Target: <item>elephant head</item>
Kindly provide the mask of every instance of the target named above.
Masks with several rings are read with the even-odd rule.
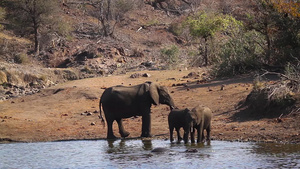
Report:
[[[184,142],[187,143],[188,141],[188,137],[190,133],[194,133],[194,127],[197,125],[198,117],[195,112],[188,110],[190,111],[187,111],[185,118],[185,122],[186,126],[184,128]]]
[[[155,83],[148,82],[150,85],[150,90],[149,88],[150,95],[153,100],[153,104],[156,105],[161,104],[165,104],[169,106],[171,110],[175,108],[174,102],[172,98],[169,94],[168,90],[165,86],[161,86]]]
[[[207,139],[209,142],[210,138],[211,122],[212,116],[212,112],[210,108],[200,105],[199,105],[195,107],[188,113],[186,120],[187,119],[186,123],[188,124],[189,130],[186,127],[185,133],[184,140],[187,144],[189,132],[191,135],[191,142],[194,143],[195,141],[195,128],[197,131],[197,143],[199,143],[203,141],[204,139],[204,130],[206,130],[207,134]]]

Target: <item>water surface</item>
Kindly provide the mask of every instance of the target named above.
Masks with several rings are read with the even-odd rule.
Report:
[[[185,168],[221,168],[300,168],[300,145],[265,144],[255,143],[232,142],[220,141],[212,141],[210,145],[202,144],[184,145],[183,143],[179,144],[172,144],[168,141],[160,140],[117,140],[113,142],[104,140],[97,140],[95,141],[75,141],[53,142],[31,143],[0,144],[0,168],[144,168],[165,168],[163,169]],[[161,153],[154,153],[150,151],[158,147],[167,148],[169,151]],[[194,150],[197,152],[186,152],[186,150]]]

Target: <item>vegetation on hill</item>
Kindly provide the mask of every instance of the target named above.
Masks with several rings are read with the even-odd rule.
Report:
[[[229,1],[219,0],[131,0],[127,1],[123,0],[57,0],[53,1],[43,0],[1,0],[0,5],[0,62],[0,77],[2,85],[9,83],[19,85],[29,83],[24,77],[28,77],[24,72],[38,77],[40,84],[50,80],[52,84],[58,82],[57,77],[54,82],[53,74],[57,75],[57,68],[65,68],[70,74],[61,77],[77,77],[72,79],[85,78],[112,74],[123,73],[127,71],[145,69],[164,69],[201,66],[213,66],[211,74],[217,76],[230,76],[249,72],[274,71],[278,73],[289,73],[293,70],[299,71],[300,49],[300,2],[291,0],[286,1],[280,0],[251,0],[243,2],[236,0]],[[55,68],[49,74],[44,72],[36,75],[37,67],[46,68]],[[23,65],[12,73],[9,66]],[[299,85],[299,73],[296,73],[295,82]],[[15,78],[11,78],[14,74],[20,74]]]

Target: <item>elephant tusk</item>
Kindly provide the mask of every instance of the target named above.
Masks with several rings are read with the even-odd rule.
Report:
[[[177,107],[171,106],[170,107],[171,110],[175,109],[179,109]]]

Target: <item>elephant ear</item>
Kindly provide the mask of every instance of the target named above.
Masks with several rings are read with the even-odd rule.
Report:
[[[191,111],[193,118],[197,124],[198,122],[199,124],[199,119],[197,111],[194,107]]]
[[[187,108],[183,111],[186,113],[190,112],[191,111]]]
[[[154,102],[154,105],[158,105],[159,103],[159,95],[158,90],[159,86],[157,84],[153,83],[150,84],[150,90],[149,88],[150,95]]]

